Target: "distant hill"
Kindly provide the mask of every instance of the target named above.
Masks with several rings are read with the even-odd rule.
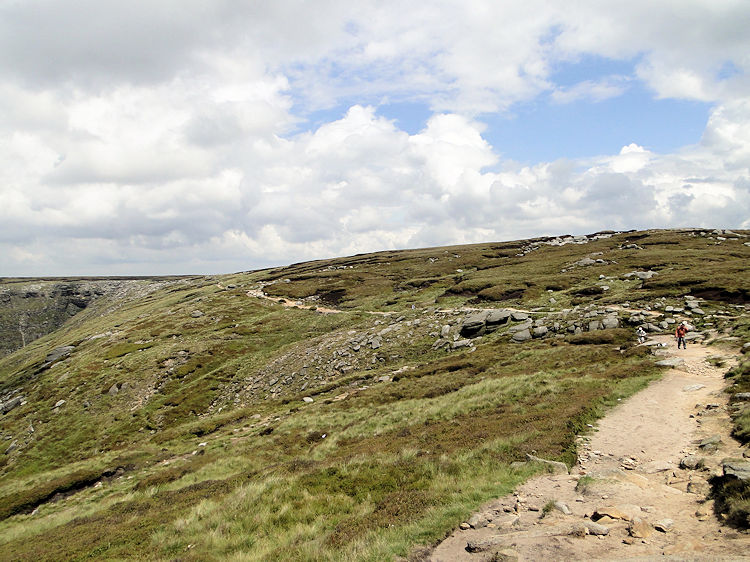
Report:
[[[618,400],[633,393],[661,373],[648,349],[634,346],[637,325],[653,333],[672,333],[675,323],[686,319],[694,328],[692,337],[739,347],[750,335],[746,305],[750,299],[750,232],[701,229],[618,232],[365,254],[229,275],[125,279],[0,279],[0,559],[116,558],[202,560],[229,557],[253,559],[388,559],[409,554],[416,546],[435,543],[483,501],[512,489],[539,468],[521,463],[528,453],[569,463],[575,461],[575,435]]]

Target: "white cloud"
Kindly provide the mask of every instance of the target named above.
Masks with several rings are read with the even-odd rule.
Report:
[[[574,10],[557,2],[446,1],[438,4],[326,1],[313,3],[200,1],[117,4],[80,0],[5,3],[0,25],[0,201],[0,274],[149,273],[223,271],[380,249],[644,226],[711,225],[750,228],[750,78],[750,7],[742,1],[664,3],[583,1]],[[630,139],[619,153],[574,161],[540,162],[524,168],[505,160],[489,142],[484,116],[547,96],[558,102],[614,100],[636,84],[645,85],[657,97],[707,101],[715,104],[700,142],[667,155],[648,150],[640,139]],[[578,77],[565,86],[555,83],[554,68],[588,58],[633,62],[633,75]],[[417,101],[433,110],[422,130],[411,135],[374,109],[391,101]],[[302,132],[310,111],[345,105],[349,108],[341,119],[321,118],[320,126]]]

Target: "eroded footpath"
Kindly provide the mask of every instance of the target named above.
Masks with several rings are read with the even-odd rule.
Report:
[[[718,351],[696,343],[685,350],[676,350],[672,337],[655,338],[667,346],[668,356],[683,358],[684,363],[666,372],[663,378],[619,405],[600,421],[594,433],[581,439],[578,464],[570,470],[541,476],[528,481],[513,494],[488,503],[434,550],[429,559],[434,562],[508,560],[750,560],[750,535],[722,525],[714,513],[708,481],[712,476],[722,474],[722,459],[742,456],[744,451],[731,436],[724,376],[728,366],[714,367],[705,359]]]

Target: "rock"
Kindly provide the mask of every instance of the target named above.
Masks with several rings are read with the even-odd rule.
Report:
[[[574,263],[576,264],[574,265],[583,266],[588,266],[593,265],[597,263],[594,259],[587,257],[586,257]]]
[[[447,338],[450,336],[450,332],[451,328],[450,325],[443,325],[441,329],[441,338]]]
[[[115,383],[109,388],[108,393],[111,396],[115,396],[119,393],[119,389],[117,383]]]
[[[619,319],[615,316],[606,316],[601,322],[604,329],[613,329],[619,327]]]
[[[742,393],[737,393],[731,396],[734,400],[743,401],[750,401],[750,392],[740,392]]]
[[[463,320],[460,330],[460,334],[465,337],[471,337],[482,334],[485,330],[485,324],[488,314],[485,310],[481,312],[472,314]]]
[[[203,312],[199,310],[196,310],[191,313],[191,317],[194,318],[198,318],[203,316],[204,314]]]
[[[606,536],[609,532],[609,528],[604,525],[586,519],[583,523],[587,530],[589,534],[599,536]]]
[[[472,346],[472,340],[468,339],[464,339],[462,340],[458,340],[454,342],[451,343],[451,348],[454,349],[458,349]]]
[[[526,456],[527,460],[529,461],[541,463],[550,468],[552,473],[557,474],[569,474],[568,468],[566,464],[558,461],[554,461],[540,458],[533,455],[527,453]]]
[[[313,403],[314,401],[314,399],[312,397],[306,396],[301,399],[306,403]]]
[[[0,405],[0,411],[4,414],[8,412],[21,405],[23,399],[20,397],[15,397],[10,400]]]
[[[656,365],[659,366],[671,367],[673,368],[684,364],[684,359],[677,357],[665,359],[656,362]]]
[[[572,513],[569,507],[563,502],[559,501],[555,501],[554,504],[554,508],[565,515],[571,515]]]
[[[467,522],[470,527],[476,529],[486,527],[489,522],[489,518],[486,514],[482,513],[476,513],[470,517],[470,518]]]
[[[600,329],[602,329],[602,325],[600,321],[598,319],[596,320],[592,320],[588,325],[588,331],[593,332],[591,331],[596,331]]]
[[[656,530],[661,532],[666,533],[671,530],[674,526],[674,520],[667,518],[655,522],[653,525]]]
[[[568,536],[584,537],[589,533],[584,523],[575,523],[570,526],[567,532]]]
[[[643,473],[649,474],[653,474],[670,470],[674,468],[671,462],[667,461],[661,461],[657,460],[642,464],[639,469]]]
[[[485,323],[488,330],[507,323],[511,316],[511,312],[507,310],[502,309],[500,310],[494,310],[489,313],[486,318]]]
[[[631,537],[644,539],[650,537],[653,533],[654,528],[651,524],[644,520],[636,516],[630,523],[628,530],[628,532]]]
[[[743,481],[750,481],[750,461],[738,459],[725,459],[722,463],[724,476],[733,477]]]
[[[484,552],[491,550],[500,546],[503,542],[502,537],[491,537],[493,538],[482,540],[472,540],[467,542],[466,551],[471,553]]]
[[[700,469],[704,467],[704,459],[695,455],[689,455],[681,459],[679,466],[683,469],[692,470],[696,470]]]
[[[378,337],[374,337],[368,342],[372,350],[380,348],[382,344],[382,340]]]
[[[533,329],[533,337],[536,338],[540,338],[544,336],[548,333],[548,328],[545,326],[540,326]]]
[[[49,353],[47,355],[45,359],[45,363],[52,363],[68,356],[75,348],[75,346],[62,346],[54,349]]]
[[[528,328],[514,333],[512,337],[512,341],[517,343],[524,342],[531,339],[532,337],[531,333]]]
[[[691,392],[699,390],[706,387],[702,384],[691,384],[693,385],[688,385],[682,388],[683,392]]]
[[[699,444],[699,448],[704,449],[716,447],[714,450],[718,449],[718,445],[722,442],[721,436],[717,434],[718,435],[713,435],[707,438],[702,440]]]
[[[58,408],[65,404],[66,402],[66,400],[62,399],[60,400],[59,400],[55,403],[54,408]]]
[[[512,311],[511,314],[511,319],[514,321],[521,321],[526,320],[530,317],[526,313],[518,311]]]
[[[8,447],[5,452],[6,455],[9,454],[16,449],[17,449],[17,440],[14,440]]]
[[[631,514],[612,506],[606,506],[604,507],[597,507],[591,517],[592,521],[597,521],[604,517],[615,519],[623,520],[627,521],[633,518],[632,514]]]

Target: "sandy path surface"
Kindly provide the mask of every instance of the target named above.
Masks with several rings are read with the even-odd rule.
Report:
[[[724,374],[729,366],[715,367],[706,362],[706,357],[722,353],[698,344],[689,345],[687,350],[677,350],[672,337],[664,336],[655,339],[665,344],[668,356],[683,358],[685,363],[666,372],[663,378],[621,404],[600,421],[592,435],[581,439],[579,461],[568,474],[546,475],[529,480],[513,494],[490,502],[470,520],[474,527],[457,530],[434,550],[429,558],[432,562],[509,560],[750,560],[750,535],[722,525],[714,514],[707,481],[713,474],[721,474],[721,459],[728,457],[742,457],[740,445],[730,437]],[[705,470],[680,469],[680,460],[691,454],[703,459]],[[699,446],[701,440],[718,435],[721,440],[716,450]],[[606,527],[607,535],[591,534],[604,531],[592,525],[593,520]],[[559,506],[544,514],[544,506],[556,501]],[[596,511],[610,515],[599,519]]]

